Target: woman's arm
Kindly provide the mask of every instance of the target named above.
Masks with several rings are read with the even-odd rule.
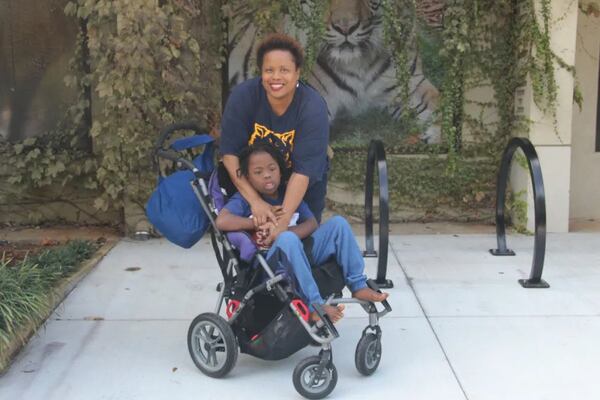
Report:
[[[308,187],[309,179],[307,176],[296,173],[292,173],[287,185],[286,191],[283,203],[283,208],[282,212],[278,217],[278,224],[268,237],[265,242],[269,244],[275,241],[278,236],[287,229],[291,218],[298,208],[305,194]]]
[[[254,223],[251,218],[246,217],[242,217],[234,214],[225,208],[223,208],[219,213],[216,220],[216,224],[218,229],[222,231],[230,231],[253,230],[254,228]]]
[[[309,236],[318,228],[318,224],[316,218],[312,217],[295,226],[289,227],[289,230],[295,233],[300,239],[304,239]]]
[[[246,179],[244,176],[238,176],[239,164],[239,159],[236,155],[227,154],[223,156],[223,163],[228,172],[233,183],[244,198],[250,204],[253,218],[254,228],[264,224],[265,223],[270,220],[275,224],[277,224],[277,218],[271,209],[271,205],[264,201]]]
[[[296,173],[292,173],[287,185],[283,203],[283,211],[278,220],[287,227],[293,215],[298,208],[308,188],[309,180],[308,176]]]

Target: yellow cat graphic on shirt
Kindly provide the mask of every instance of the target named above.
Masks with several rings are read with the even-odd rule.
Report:
[[[255,123],[253,132],[250,136],[248,142],[249,145],[262,142],[268,142],[282,152],[285,161],[288,168],[291,168],[291,153],[293,150],[294,144],[295,130],[282,133],[277,133],[262,125]]]

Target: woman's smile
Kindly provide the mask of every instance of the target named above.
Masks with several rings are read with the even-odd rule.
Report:
[[[280,83],[271,83],[269,85],[272,91],[278,91],[283,88],[284,85]]]
[[[300,71],[297,67],[294,59],[291,53],[285,50],[274,50],[267,52],[264,56],[262,70],[261,69],[262,84],[267,94],[267,97],[272,107],[283,112],[292,101],[297,83],[300,75]]]

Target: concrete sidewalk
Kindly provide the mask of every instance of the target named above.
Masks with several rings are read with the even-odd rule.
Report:
[[[381,320],[383,335],[383,356],[378,371],[371,377],[362,377],[354,367],[355,346],[368,319],[360,307],[351,307],[338,325],[341,337],[333,343],[334,361],[338,371],[338,383],[330,399],[512,399],[600,399],[600,382],[597,378],[600,362],[600,233],[549,234],[543,278],[552,286],[548,289],[522,289],[516,280],[528,277],[532,259],[533,237],[510,235],[508,245],[517,252],[517,257],[493,257],[487,250],[495,246],[494,234],[399,235],[391,237],[388,276],[396,286],[389,291],[393,312]],[[314,346],[305,349],[285,360],[270,363],[240,353],[236,366],[225,379],[209,379],[196,368],[187,352],[186,337],[188,325],[198,313],[214,310],[220,273],[208,239],[185,251],[163,240],[136,242],[123,239],[71,293],[14,362],[10,370],[0,378],[0,399],[38,400],[152,399],[300,399],[292,384],[292,370],[301,359],[319,352]],[[376,259],[367,259],[368,276],[375,277]]]

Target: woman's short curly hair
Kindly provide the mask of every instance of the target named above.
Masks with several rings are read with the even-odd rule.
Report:
[[[304,61],[304,52],[300,43],[295,39],[287,35],[279,33],[274,33],[265,37],[258,46],[256,54],[256,59],[259,70],[262,70],[264,55],[270,51],[277,50],[282,50],[290,52],[294,59],[296,68],[302,68]]]

